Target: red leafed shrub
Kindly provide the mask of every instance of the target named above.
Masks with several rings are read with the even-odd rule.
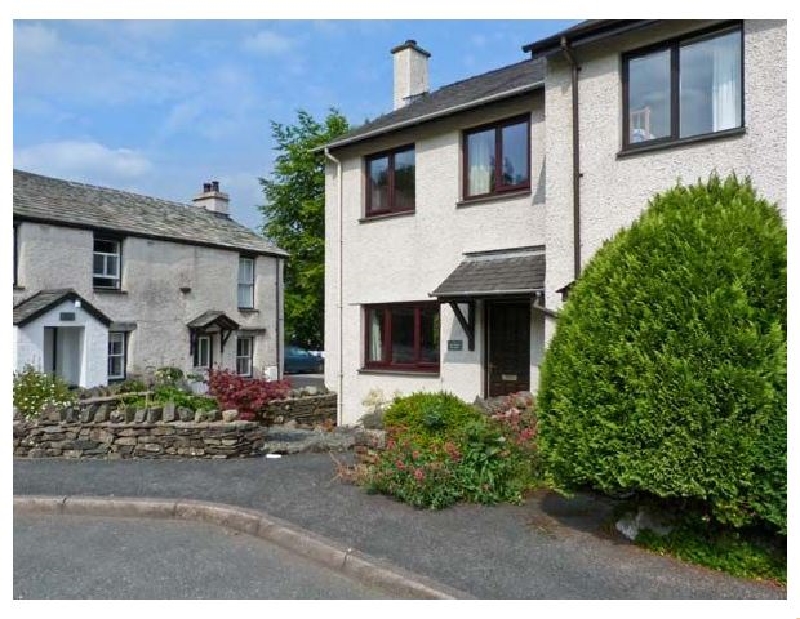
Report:
[[[229,370],[211,370],[208,375],[209,395],[216,398],[221,409],[237,409],[240,419],[252,420],[272,401],[285,399],[290,389],[290,384],[288,380],[271,381],[263,379],[245,378],[237,375]]]

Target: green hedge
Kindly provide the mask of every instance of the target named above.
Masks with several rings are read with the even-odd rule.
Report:
[[[757,197],[749,181],[713,178],[689,187],[679,186],[655,197],[639,219],[601,247],[573,287],[543,362],[539,392],[540,454],[551,482],[562,490],[589,486],[611,493],[633,491],[699,506],[718,522],[738,526],[768,522],[786,534],[786,227],[776,207]]]

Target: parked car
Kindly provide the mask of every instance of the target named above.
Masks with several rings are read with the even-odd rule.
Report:
[[[312,354],[309,350],[294,346],[286,346],[284,353],[284,373],[299,373],[303,372],[314,373],[322,373],[324,370],[324,358],[320,356]]]

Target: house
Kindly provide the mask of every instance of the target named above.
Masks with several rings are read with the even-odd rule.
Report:
[[[374,388],[390,394],[445,389],[467,400],[536,389],[543,352],[557,325],[557,314],[571,283],[601,244],[637,217],[655,192],[717,172],[751,176],[759,191],[786,213],[786,22],[765,20],[591,20],[523,47],[528,59],[429,92],[427,67],[431,54],[411,39],[394,48],[394,110],[326,145],[326,387],[339,392],[340,422],[353,424],[364,412],[361,401]]]
[[[283,262],[288,255],[251,230],[231,220],[228,210],[229,197],[216,182],[206,183],[191,205],[14,170],[13,223],[14,239],[13,344],[15,369],[30,364],[61,377],[69,384],[85,387],[101,386],[153,368],[172,366],[189,373],[202,373],[213,367],[233,370],[243,376],[281,376]]]

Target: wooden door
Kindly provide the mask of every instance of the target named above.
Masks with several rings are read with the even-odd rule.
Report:
[[[486,377],[488,397],[499,396],[521,391],[530,391],[530,304],[526,302],[505,303],[501,302],[487,302],[485,326],[487,330]]]

